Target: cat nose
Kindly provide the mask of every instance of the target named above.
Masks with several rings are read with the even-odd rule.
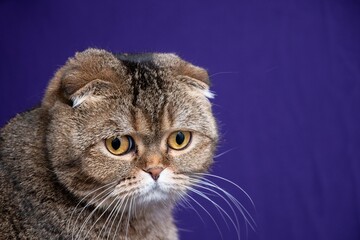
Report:
[[[146,170],[145,171],[150,174],[152,178],[156,181],[159,178],[160,174],[164,169],[165,168],[159,167],[154,167],[150,168]]]

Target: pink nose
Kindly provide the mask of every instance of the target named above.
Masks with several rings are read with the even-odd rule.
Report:
[[[164,169],[165,168],[159,167],[152,167],[154,168],[150,168],[145,171],[150,174],[152,178],[156,181],[159,178],[160,174]]]

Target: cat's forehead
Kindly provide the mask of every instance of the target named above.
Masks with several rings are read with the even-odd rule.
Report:
[[[147,53],[145,54],[126,54],[114,55],[120,60],[123,67],[125,67],[126,77],[128,86],[126,90],[131,92],[132,104],[133,106],[145,109],[149,112],[154,112],[151,114],[159,114],[165,103],[169,94],[172,90],[172,86],[178,82],[173,79],[174,77],[171,68],[170,60],[164,60],[167,58],[175,61],[179,59],[175,54],[167,54]],[[119,79],[118,84],[124,84],[123,79]]]
[[[142,54],[113,54],[121,62],[121,66],[125,71],[127,76],[126,78],[131,80],[131,84],[133,88],[141,87],[142,90],[145,90],[153,88],[157,88],[158,90],[162,90],[169,81],[173,82],[173,77],[177,75],[176,68],[182,61],[179,57],[174,54],[164,53],[146,53]]]
[[[183,76],[176,71],[176,67],[183,62],[177,55],[169,53],[147,53],[143,54],[114,54],[115,57],[121,61],[121,65],[125,67],[127,78],[128,87],[126,88],[127,96],[131,102],[129,108],[132,109],[130,116],[136,131],[145,132],[161,132],[170,127],[181,129],[181,128],[192,129],[207,129],[203,132],[209,131],[205,125],[211,125],[212,119],[209,109],[209,102],[199,89],[186,82],[181,80]],[[123,105],[119,105],[118,108],[123,108]],[[120,98],[126,96],[121,94]],[[123,81],[120,79],[119,84]],[[192,79],[193,82],[198,80]]]

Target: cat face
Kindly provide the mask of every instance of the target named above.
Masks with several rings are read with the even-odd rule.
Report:
[[[140,206],[158,202],[172,203],[181,196],[192,183],[191,174],[206,172],[211,164],[218,137],[215,121],[211,111],[211,105],[207,97],[209,97],[207,74],[203,69],[196,67],[171,54],[115,55],[102,50],[90,49],[77,55],[68,61],[66,65],[58,71],[49,86],[42,105],[48,111],[48,128],[46,144],[52,166],[60,182],[71,192],[80,198],[84,197],[92,204],[103,207],[117,207],[118,201],[132,201]]]

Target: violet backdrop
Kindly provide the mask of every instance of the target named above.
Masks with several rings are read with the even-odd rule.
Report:
[[[225,182],[216,182],[239,199],[254,216],[258,225],[256,233],[249,229],[247,239],[278,240],[360,240],[360,2],[347,0],[294,0],[174,1],[151,0],[147,1],[20,1],[0,0],[0,126],[4,125],[11,117],[40,103],[48,82],[57,68],[76,52],[91,47],[103,48],[115,52],[174,52],[187,60],[208,70],[211,76],[212,88],[215,92],[214,111],[219,120],[222,138],[218,153],[233,149],[217,158],[212,173],[225,177],[235,182],[245,189],[256,204],[256,212],[242,193]],[[211,219],[200,207],[193,203],[203,220],[192,210],[180,208],[177,212],[177,221],[180,227],[181,239],[222,239]],[[199,200],[212,213],[220,228],[224,239],[236,239],[236,234],[229,221],[229,229],[215,208],[203,200]],[[242,239],[246,239],[245,224],[241,222]]]

